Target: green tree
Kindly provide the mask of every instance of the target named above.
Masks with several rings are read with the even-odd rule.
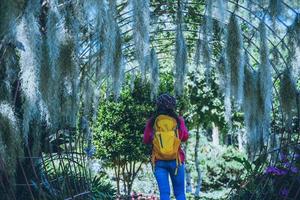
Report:
[[[118,101],[113,101],[113,97],[106,100],[102,100],[99,107],[99,113],[97,122],[94,131],[94,143],[97,148],[96,156],[102,159],[107,167],[113,168],[117,183],[117,190],[120,194],[120,183],[122,180],[126,194],[130,194],[133,182],[143,163],[149,159],[149,151],[146,146],[142,142],[144,126],[147,119],[152,112],[153,106],[150,97],[150,87],[148,83],[142,85],[140,77],[135,80],[135,86],[132,92],[129,85],[124,86]]]

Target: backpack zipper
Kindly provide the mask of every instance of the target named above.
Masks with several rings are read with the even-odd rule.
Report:
[[[159,137],[161,145],[162,149],[163,147],[163,146],[161,134],[160,133]]]

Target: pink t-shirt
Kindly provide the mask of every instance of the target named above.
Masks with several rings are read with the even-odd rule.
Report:
[[[146,124],[146,126],[144,132],[143,142],[146,144],[151,144],[153,139],[153,127],[151,125],[151,119],[149,119]],[[183,142],[187,141],[188,137],[189,136],[188,131],[185,125],[184,119],[180,116],[179,119],[180,123],[179,134],[179,139]],[[184,162],[185,158],[185,155],[181,147],[179,149],[179,153],[181,161]]]

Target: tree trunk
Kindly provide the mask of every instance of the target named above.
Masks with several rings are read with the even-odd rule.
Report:
[[[123,175],[124,180],[126,180],[126,187],[124,184],[124,188],[128,188],[126,190],[126,193],[129,197],[132,190],[132,187],[135,179],[142,166],[142,163],[139,163],[139,164],[133,161],[133,162],[126,163],[124,169],[126,169],[124,174]]]
[[[122,169],[120,170],[122,170],[123,184],[123,190],[124,194],[127,194],[127,178],[125,170],[125,164],[121,167]]]
[[[200,193],[202,180],[199,160],[199,156],[198,152],[199,150],[200,130],[200,126],[197,127],[196,136],[195,153],[195,164],[198,177],[197,178],[197,183],[195,192],[195,196],[198,197],[200,196]]]
[[[247,140],[245,132],[245,129],[242,129],[238,130],[238,143],[239,151],[242,152],[246,152],[246,148]]]
[[[126,178],[126,182],[127,186],[126,185],[127,191],[127,195],[130,196],[130,194],[133,182],[133,178],[134,164],[135,166],[134,162],[129,162],[129,170],[128,168],[128,164],[125,164],[125,168],[126,170],[125,174]]]
[[[218,145],[220,144],[219,139],[219,127],[214,124],[216,123],[212,122],[212,140],[214,145]]]
[[[192,184],[191,175],[191,171],[190,167],[186,167],[186,193],[192,193]]]
[[[116,163],[115,164],[114,170],[116,179],[117,191],[117,195],[120,195],[120,175],[121,169],[120,162],[120,158],[118,158]]]
[[[192,187],[191,174],[191,170],[189,165],[188,164],[188,158],[186,153],[185,159],[185,163],[186,169],[185,167],[186,171],[185,169],[186,175],[186,191],[187,193],[191,193],[192,191]],[[187,150],[189,142],[187,141],[184,147],[184,152],[187,152]]]

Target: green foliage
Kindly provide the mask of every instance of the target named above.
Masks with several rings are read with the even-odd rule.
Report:
[[[91,188],[92,194],[92,200],[114,200],[116,195],[116,191],[110,182],[107,176],[104,172],[99,172],[93,179],[91,183],[92,189]]]
[[[83,172],[79,172],[75,173],[70,171],[66,165],[62,170],[56,171],[51,170],[47,172],[47,176],[42,170],[41,175],[42,184],[39,187],[39,184],[33,180],[31,181],[33,193],[36,198],[40,198],[43,197],[43,199],[56,200],[73,196],[82,193],[85,198],[89,195],[89,199],[96,200],[111,200],[115,199],[116,191],[112,184],[109,181],[106,174],[103,172],[98,173],[93,179]],[[90,187],[91,193],[87,194],[84,194],[86,189]],[[25,196],[22,198],[27,199]]]
[[[236,185],[234,192],[231,196],[231,199],[237,200],[250,199],[264,199],[268,200],[275,199],[283,199],[284,197],[294,199],[298,199],[299,195],[298,193],[300,181],[300,170],[299,147],[295,147],[294,152],[288,155],[284,153],[280,153],[280,160],[273,166],[267,166],[266,159],[266,154],[263,154],[254,161],[251,168],[248,172],[247,176]]]
[[[151,92],[149,83],[143,83],[141,77],[137,77],[136,76],[133,91],[128,83],[130,79],[127,79],[127,83],[122,90],[118,101],[114,101],[113,97],[101,100],[98,112],[99,113],[97,121],[94,127],[94,144],[97,148],[96,157],[102,160],[104,166],[113,168],[117,184],[117,192],[120,193],[120,181],[123,180],[124,191],[129,194],[131,190],[133,182],[137,174],[141,167],[141,164],[149,160],[150,148],[142,142],[145,124],[150,115],[153,111],[153,104],[150,97]]]
[[[243,175],[244,171],[245,171],[242,165],[234,160],[238,155],[241,159],[243,155],[235,149],[233,147],[229,147],[215,157],[209,158],[207,158],[206,165],[204,168],[206,168],[206,175],[203,181],[203,189],[207,191],[208,190],[218,190],[222,188],[223,187],[232,187],[235,180],[239,179],[241,175]]]
[[[211,87],[209,89],[207,86],[204,78],[198,73],[194,73],[189,75],[189,81],[188,86],[191,105],[190,112],[193,123],[193,127],[199,124],[205,129],[211,127],[211,123],[213,122],[221,128],[225,128],[224,109],[222,98],[224,98],[220,95],[218,86],[212,77]]]
[[[189,74],[188,79],[188,90],[186,95],[189,99],[188,104],[188,112],[186,113],[187,121],[190,130],[198,127],[202,129],[208,130],[212,129],[213,122],[219,129],[222,135],[221,136],[224,140],[226,137],[229,129],[229,125],[225,120],[224,94],[220,93],[221,89],[216,80],[216,75],[213,71],[209,88],[204,77],[202,72],[197,71]],[[232,121],[232,128],[236,129],[241,127],[243,122],[243,113],[236,111],[232,113],[231,119]],[[234,138],[236,137],[236,133],[232,133]]]
[[[23,156],[22,141],[21,135],[18,126],[18,122],[12,106],[4,102],[0,102],[0,180],[4,180],[11,184],[15,183],[16,174],[16,170],[19,156]]]
[[[118,194],[120,191],[120,181],[124,180],[124,190],[129,194],[134,179],[141,168],[141,164],[149,161],[151,150],[148,145],[143,144],[142,140],[146,121],[153,114],[155,106],[154,102],[150,99],[151,89],[149,83],[141,80],[139,76],[135,79],[133,91],[128,83],[131,77],[127,77],[126,83],[121,91],[120,98],[116,101],[111,97],[104,99],[100,102],[98,120],[93,128],[94,132],[94,144],[97,148],[96,157],[101,159],[105,167],[113,168],[117,184]],[[159,93],[164,93],[166,92],[174,94],[173,76],[168,73],[162,73],[160,78]],[[178,111],[181,112],[186,109],[187,100],[187,96],[178,98]]]
[[[80,171],[70,170],[70,164],[62,164],[62,162],[67,163],[67,161],[58,160],[54,159],[53,162],[60,162],[59,166],[54,167],[54,165],[50,166],[51,164],[51,160],[47,167],[47,171],[41,170],[39,176],[41,182],[34,180],[30,180],[31,185],[34,197],[38,199],[42,198],[49,200],[55,200],[66,199],[73,196],[84,192],[89,186],[91,181],[87,174],[86,169],[83,169],[82,166],[77,166],[77,168]],[[22,199],[28,199],[28,193],[24,193]]]
[[[247,171],[243,165],[236,160],[242,160],[247,156],[239,151],[239,150],[232,146],[227,147],[218,145],[213,145],[211,141],[210,143],[204,135],[200,135],[200,142],[199,155],[200,161],[199,159],[202,181],[202,187],[201,191],[205,193],[210,193],[214,191],[222,191],[224,192],[226,188],[232,188],[235,186],[235,182],[243,179],[247,173]],[[193,182],[196,183],[197,174],[196,174],[194,161],[193,160],[194,154],[189,154],[188,164],[191,168]],[[191,141],[187,151],[191,152],[194,147],[193,141],[191,136],[190,141]]]
[[[146,146],[142,142],[142,136],[145,124],[146,121],[153,108],[152,103],[150,100],[150,89],[149,84],[146,85],[142,84],[140,79],[136,79],[135,84],[135,88],[131,93],[129,86],[125,86],[118,101],[116,102],[111,99],[100,101],[98,120],[94,129],[94,142],[97,148],[96,156],[104,161],[106,165],[110,166],[119,162],[136,161],[145,162],[148,158]]]
[[[115,102],[113,98],[104,99],[100,102],[98,119],[96,124],[94,127],[94,142],[97,148],[96,156],[104,161],[109,167],[117,162],[138,161],[144,162],[148,160],[149,156],[147,147],[142,142],[143,133],[146,121],[154,111],[155,105],[153,101],[151,101],[150,95],[151,91],[149,82],[142,82],[141,77],[136,77],[134,84],[135,86],[132,92],[128,83],[124,86],[119,99]],[[163,73],[161,76],[161,82],[159,86],[159,93],[174,93],[173,82],[173,76],[168,73]],[[182,112],[187,111],[188,96],[186,95],[178,98],[178,112],[182,113]],[[127,77],[127,82],[129,82],[129,77]]]

